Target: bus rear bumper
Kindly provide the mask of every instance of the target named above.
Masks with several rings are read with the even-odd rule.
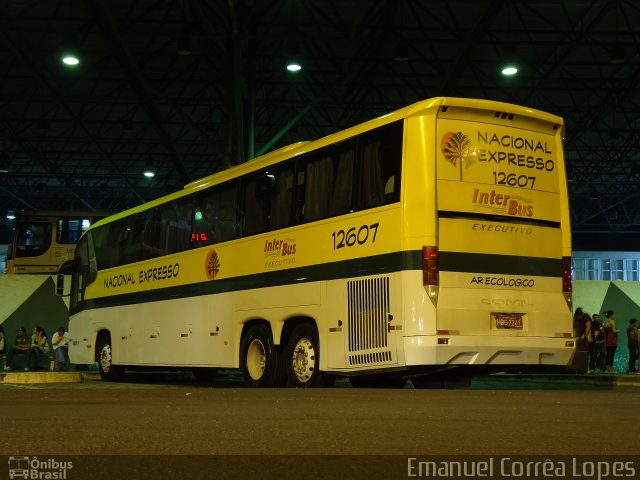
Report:
[[[404,346],[405,364],[409,366],[432,365],[548,365],[569,365],[573,358],[575,349],[573,340],[564,338],[531,337],[461,336],[450,337],[436,336],[413,336],[404,338]]]

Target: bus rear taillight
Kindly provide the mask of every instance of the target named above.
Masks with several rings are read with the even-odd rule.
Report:
[[[573,311],[572,306],[572,257],[562,257],[562,274],[563,294],[570,310]]]
[[[423,275],[423,285],[434,306],[437,305],[439,278],[438,255],[438,249],[434,246],[423,246],[423,253],[422,263]]]

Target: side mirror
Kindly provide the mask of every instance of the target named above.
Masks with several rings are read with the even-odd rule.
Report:
[[[57,274],[68,275],[73,274],[79,264],[79,262],[77,258],[76,259],[69,261],[65,262],[58,270]]]
[[[64,275],[60,274],[57,275],[56,288],[56,293],[59,297],[64,295]]]

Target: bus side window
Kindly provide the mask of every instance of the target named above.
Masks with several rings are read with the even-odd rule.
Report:
[[[120,247],[121,253],[120,260],[120,264],[125,264],[134,263],[142,260],[142,241],[145,222],[145,214],[143,213],[128,217],[119,222],[121,229],[121,238]]]
[[[162,211],[162,218],[163,228],[166,228],[167,241],[167,245],[169,253],[175,253],[184,251],[189,249],[192,229],[193,201],[193,197],[186,197],[164,205]]]
[[[370,208],[384,204],[384,176],[381,153],[380,141],[376,141],[365,145],[360,149],[359,170],[360,189],[359,192],[359,205],[361,209]]]
[[[271,168],[248,177],[244,182],[244,201],[241,212],[242,235],[247,236],[285,227],[292,225],[292,218],[291,214],[293,197],[293,162],[277,168]]]
[[[114,224],[107,224],[91,231],[93,246],[95,252],[95,256],[97,260],[97,269],[102,270],[116,266],[119,260],[119,252],[116,247],[115,228],[112,228]]]
[[[238,193],[237,182],[229,185],[223,185],[205,192],[196,198],[195,203],[193,229],[191,236],[191,243],[194,248],[230,240],[236,237],[236,230],[237,199]]]
[[[331,156],[324,157],[312,160],[306,163],[305,173],[304,194],[304,199],[301,220],[305,222],[317,220],[328,216],[332,197],[333,183],[333,160]]]
[[[301,163],[298,179],[297,217],[302,223],[321,219],[350,212],[352,208],[352,201],[355,143],[351,141],[328,150],[323,151],[320,157],[311,158]]]
[[[73,244],[77,243],[84,230],[83,231],[83,226],[89,226],[90,221],[87,219],[69,217],[59,218],[57,224],[57,244]]]
[[[167,242],[166,235],[164,235],[159,208],[154,208],[147,211],[143,235],[143,259],[149,259],[168,254],[167,247]]]
[[[273,230],[287,227],[291,225],[291,211],[293,195],[293,166],[292,165],[279,169],[273,172],[274,182],[271,194],[269,209],[268,226],[269,230]]]
[[[402,136],[403,130],[401,122],[397,122],[360,137],[358,147],[358,209],[367,209],[399,201],[399,183],[402,152]]]
[[[347,213],[352,209],[353,189],[353,181],[355,157],[353,148],[340,153],[337,159],[337,164],[334,169],[335,175],[331,205],[331,215],[338,215]]]

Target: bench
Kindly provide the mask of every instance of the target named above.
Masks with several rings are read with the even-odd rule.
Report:
[[[53,371],[55,366],[55,355],[53,351],[48,352],[40,354],[39,363],[37,366],[37,370]],[[13,364],[14,370],[18,371],[23,370],[26,366],[26,354],[13,354]],[[2,360],[2,372],[4,369],[7,365],[7,356],[6,352],[1,354]]]

